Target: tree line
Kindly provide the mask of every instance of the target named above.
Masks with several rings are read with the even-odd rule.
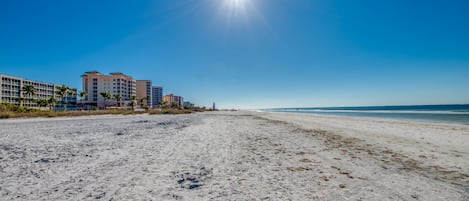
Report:
[[[20,91],[21,91],[24,97],[18,97],[14,99],[19,102],[21,107],[23,107],[27,100],[31,101],[35,103],[40,107],[49,107],[49,110],[53,110],[56,104],[60,104],[64,106],[64,109],[66,112],[68,103],[65,99],[69,96],[76,96],[75,91],[74,91],[70,88],[64,85],[57,87],[56,88],[55,92],[55,96],[50,96],[50,97],[46,99],[36,98],[32,98],[37,94],[37,90],[34,86],[30,85],[26,85],[22,87]],[[57,97],[58,99],[55,98]]]
[[[70,96],[77,96],[76,92],[70,88],[64,85],[56,87],[55,96],[51,96],[46,99],[36,98],[32,98],[37,95],[37,89],[32,85],[26,85],[21,88],[21,91],[24,97],[15,98],[15,100],[19,102],[21,107],[29,100],[35,103],[40,107],[48,107],[51,111],[55,108],[56,104],[61,104],[64,108],[65,112],[69,103],[67,102],[66,98]],[[123,107],[123,98],[121,94],[112,94],[109,92],[101,92],[100,94],[104,100],[104,109],[107,109],[109,100],[115,100],[117,103],[117,107]],[[129,99],[131,100],[130,105],[133,110],[139,104],[141,108],[149,107],[146,102],[151,98],[149,96],[141,98],[137,98],[136,96],[133,96]],[[166,101],[162,101],[157,105],[161,108],[178,108],[181,106],[176,102],[169,103]],[[82,99],[88,96],[87,92],[83,91],[77,95]]]

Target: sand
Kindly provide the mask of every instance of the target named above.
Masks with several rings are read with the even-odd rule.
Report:
[[[241,112],[216,112],[185,115],[174,115],[101,116],[45,119],[12,119],[0,121],[0,200],[469,200],[469,126],[438,124],[385,120],[292,114]]]

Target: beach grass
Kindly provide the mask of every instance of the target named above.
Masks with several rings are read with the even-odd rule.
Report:
[[[150,110],[149,109],[148,114],[152,115],[169,114],[189,114],[194,112],[194,110],[184,109],[163,109],[159,110]]]
[[[71,117],[78,116],[101,115],[124,115],[147,114],[153,115],[176,114],[189,114],[195,112],[202,112],[206,110],[198,109],[176,109],[172,108],[158,109],[153,109],[141,111],[136,111],[129,109],[100,110],[76,111],[46,111],[34,109],[26,108],[9,104],[2,104],[0,107],[0,119],[17,118],[26,118],[45,117],[49,118],[56,117]]]

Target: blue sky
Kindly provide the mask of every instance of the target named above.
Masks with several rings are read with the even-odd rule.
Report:
[[[214,101],[222,108],[255,108],[323,106],[395,105],[469,103],[469,1],[459,0],[410,1],[406,0],[359,0],[355,1],[321,0],[145,0],[134,1],[112,0],[82,0],[78,1],[46,0],[42,1],[14,0],[0,0],[0,73],[13,75],[43,81],[67,84],[82,89],[80,76],[84,71],[96,70],[106,74],[113,72],[123,72],[137,79],[150,79],[157,85],[163,86],[165,93],[179,94],[200,105],[210,105]]]

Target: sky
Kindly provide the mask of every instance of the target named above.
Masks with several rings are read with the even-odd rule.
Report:
[[[353,106],[440,104],[469,104],[469,0],[381,0],[183,0],[140,0],[136,1],[120,0],[41,0],[0,0],[0,73],[41,81],[64,84],[81,89],[81,75],[86,71],[96,70],[104,74],[122,72],[136,79],[150,79],[155,85],[164,87],[164,94],[174,93],[201,106],[210,106],[214,101],[219,108],[240,108],[244,109],[290,107]]]

